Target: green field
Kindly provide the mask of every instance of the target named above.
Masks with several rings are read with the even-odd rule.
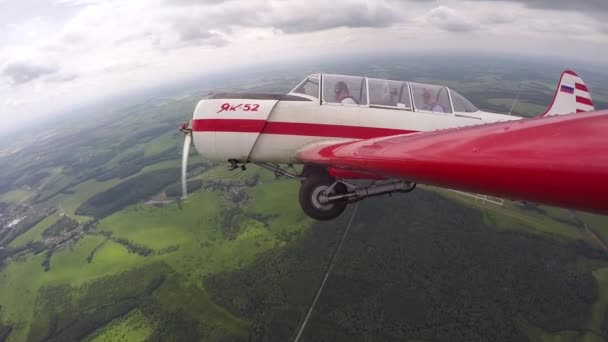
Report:
[[[31,192],[26,190],[15,190],[2,194],[0,194],[0,202],[20,203],[21,202],[25,200],[30,196]]]

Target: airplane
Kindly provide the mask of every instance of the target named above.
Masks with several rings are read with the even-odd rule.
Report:
[[[205,159],[228,162],[232,168],[245,170],[248,163],[254,164],[280,175],[300,180],[299,202],[303,212],[315,220],[331,220],[339,216],[348,205],[369,197],[395,193],[407,193],[413,191],[418,183],[518,200],[524,200],[608,214],[608,153],[608,111],[596,112],[587,85],[574,71],[566,70],[562,74],[552,102],[547,111],[532,119],[481,111],[463,96],[446,86],[332,74],[312,74],[286,94],[223,93],[211,96],[198,102],[191,121],[185,122],[180,129],[185,135],[182,165],[182,197],[187,198],[186,179],[189,150],[192,140],[199,154]],[[294,164],[304,165],[300,173],[295,170]]]

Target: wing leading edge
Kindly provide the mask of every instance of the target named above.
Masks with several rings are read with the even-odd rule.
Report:
[[[601,213],[608,214],[608,111],[576,114],[505,122],[447,130],[403,135],[323,146],[311,147],[300,152],[297,157],[303,162],[365,172],[453,189],[480,193],[519,200],[524,200]]]

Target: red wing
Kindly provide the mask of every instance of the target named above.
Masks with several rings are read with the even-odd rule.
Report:
[[[608,214],[608,111],[513,121],[447,130],[395,136],[318,147],[305,150],[299,153],[298,158],[303,162],[330,166],[414,181],[420,183],[514,199],[531,201]]]

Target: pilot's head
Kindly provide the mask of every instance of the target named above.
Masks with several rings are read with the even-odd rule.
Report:
[[[347,86],[345,82],[341,81],[336,84],[334,91],[335,89],[335,97],[337,102],[340,102],[345,98],[349,96],[349,91]]]
[[[424,87],[422,96],[423,98],[424,104],[431,105],[429,104],[434,104],[437,102],[437,98],[429,89],[425,88]]]

